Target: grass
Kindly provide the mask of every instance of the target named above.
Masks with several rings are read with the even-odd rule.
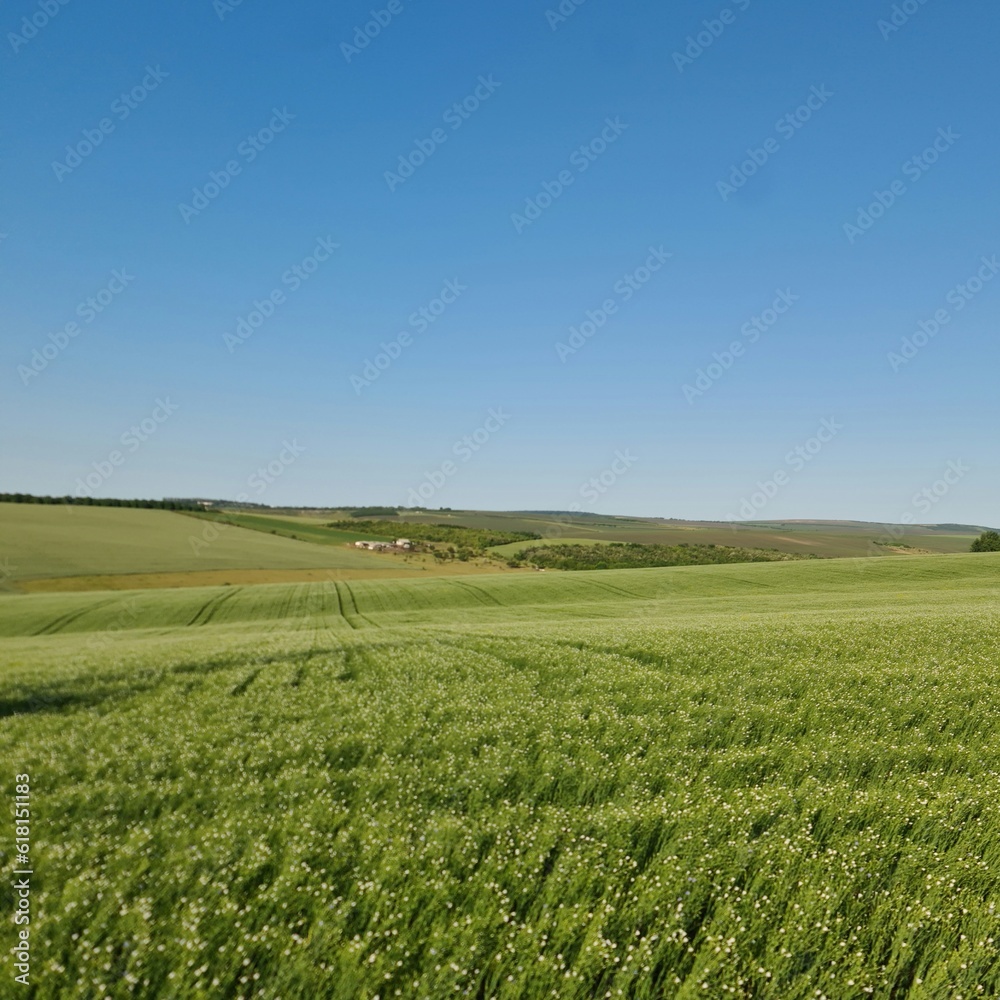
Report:
[[[376,554],[351,548],[346,543],[365,537],[361,534],[333,531],[307,521],[290,527],[288,520],[241,514],[201,515],[146,509],[0,503],[0,590],[47,590],[114,589],[154,586],[186,587],[212,584],[319,578],[330,572],[337,579],[453,573],[482,572],[483,566],[437,566],[429,557]]]
[[[326,527],[325,523],[302,517],[296,518],[242,513],[233,511],[226,511],[222,513],[205,513],[194,515],[209,521],[220,521],[251,529],[275,534],[285,537],[326,545],[342,545],[370,537],[361,530],[339,530]]]
[[[223,569],[283,569],[370,564],[364,553],[296,543],[285,538],[235,527],[218,528],[218,537],[212,536],[211,527],[193,516],[168,511],[103,507],[69,507],[57,505],[0,504],[0,550],[12,566],[14,579],[121,573],[177,572]]]
[[[204,624],[203,609],[218,604],[214,622],[266,627],[304,617],[318,617],[328,629],[348,626],[344,618],[364,614],[367,628],[449,627],[464,630],[481,626],[519,628],[525,625],[624,619],[657,621],[708,614],[729,615],[742,620],[759,615],[839,614],[876,605],[909,614],[932,607],[988,607],[1000,585],[1000,554],[962,555],[889,560],[838,560],[800,561],[559,574],[513,573],[477,576],[474,581],[446,576],[416,579],[329,581],[238,587],[211,587],[107,593],[40,594],[12,596],[0,603],[0,637],[102,631],[130,607],[130,629],[180,628],[191,622]]]
[[[959,553],[968,551],[979,530],[957,526],[883,525],[858,522],[811,522],[807,521],[734,523],[680,521],[573,514],[556,515],[527,512],[439,511],[416,512],[406,511],[404,519],[432,524],[453,522],[475,528],[503,531],[534,532],[554,541],[571,540],[579,542],[612,541],[675,545],[682,543],[726,545],[753,548],[776,548],[793,553],[832,557],[889,556],[889,551],[875,542],[903,542],[932,553]]]
[[[291,569],[238,569],[193,571],[176,573],[154,573],[116,574],[33,579],[19,582],[16,590],[26,593],[63,593],[93,591],[204,587],[303,582],[325,582],[343,580],[398,579],[405,575],[444,575],[453,576],[474,575],[497,571],[497,566],[474,562],[448,564],[444,570],[427,560],[415,566],[407,562],[401,571],[396,558],[383,559],[381,566]]]
[[[149,587],[180,587],[316,580],[329,572],[337,579],[372,579],[418,575],[465,575],[496,571],[503,564],[482,559],[441,563],[421,554],[402,557],[354,550],[349,544],[366,536],[363,529],[346,531],[328,528],[323,517],[232,512],[198,515],[127,508],[0,504],[0,590],[54,591],[109,590]],[[549,532],[551,536],[531,543],[536,546],[569,544],[592,545],[607,541],[734,545],[751,543],[755,538],[790,554],[914,552],[907,541],[892,546],[868,544],[875,536],[871,525],[861,537],[857,525],[841,525],[846,535],[833,545],[829,540],[830,526],[817,533],[816,525],[804,524],[741,527],[682,525],[592,516],[575,516],[564,526],[546,515],[496,514],[477,512],[431,512],[406,515],[428,523],[470,524],[476,530]],[[971,535],[909,527],[914,537],[934,536],[928,546],[967,550]],[[522,541],[488,550],[496,561],[526,547]]]
[[[1000,987],[996,902],[1000,889],[1000,664],[1000,556],[969,555],[549,574],[279,585],[122,593],[0,596],[0,750],[13,771],[30,773],[34,792],[33,997],[71,997],[566,997],[942,998],[996,995]]]

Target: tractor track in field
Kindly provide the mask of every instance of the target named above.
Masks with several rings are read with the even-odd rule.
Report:
[[[229,691],[230,696],[242,696],[253,683],[261,673],[262,668],[258,667],[248,674]]]
[[[353,608],[353,617],[359,619],[371,628],[379,628],[379,625],[360,612],[356,598],[347,581],[340,581],[335,583],[338,593],[341,609],[341,614],[350,626],[355,629],[363,628],[353,621],[346,610],[346,603],[343,596],[339,592],[342,585]]]
[[[52,634],[63,629],[88,613],[113,603],[120,598],[112,597],[60,616],[32,634],[37,635],[43,635]]]
[[[641,594],[637,594],[614,586],[602,581],[592,580],[580,581],[585,582],[598,588],[625,598],[632,600],[650,600],[655,599]]]
[[[660,669],[669,667],[670,661],[666,655],[629,648],[582,643],[574,640],[552,639],[548,641],[552,646],[575,650],[581,653],[590,654],[616,656],[630,661],[644,668],[653,668]]]
[[[330,581],[332,584],[332,592],[336,598],[337,604],[337,614],[342,617],[344,617],[343,603],[341,597],[336,581]]]
[[[539,648],[562,649],[570,649],[585,655],[612,656],[627,660],[644,669],[659,669],[670,668],[670,658],[661,654],[633,648],[624,648],[607,645],[594,645],[576,640],[551,639],[537,643]],[[485,637],[485,641],[481,641],[473,647],[467,641],[455,640],[442,640],[445,644],[457,649],[471,649],[514,667],[523,668],[526,662],[524,658],[504,649],[507,640]]]
[[[356,630],[360,628],[352,619],[349,615],[347,611],[344,597],[340,590],[342,583],[336,580],[334,583],[337,593],[340,615],[352,629]]]
[[[453,585],[461,588],[473,594],[479,602],[485,605],[503,606],[499,600],[481,588],[464,581],[452,580]]]
[[[242,591],[243,587],[233,588],[222,594],[207,601],[187,623],[187,627],[207,625],[223,605]]]

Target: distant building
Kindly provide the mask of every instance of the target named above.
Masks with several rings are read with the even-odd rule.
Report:
[[[404,538],[400,538],[395,541],[395,545],[397,548],[408,549],[406,550],[412,549],[412,541],[408,539]]]

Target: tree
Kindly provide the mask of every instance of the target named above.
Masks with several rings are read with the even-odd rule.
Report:
[[[992,530],[985,532],[981,535],[972,543],[971,552],[1000,552],[1000,532]]]

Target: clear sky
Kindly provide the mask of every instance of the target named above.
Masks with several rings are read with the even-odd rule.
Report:
[[[1000,11],[992,0],[835,4],[750,0],[677,3],[531,0],[462,5],[413,0],[286,4],[201,0],[166,5],[10,0],[0,16],[5,132],[0,167],[3,490],[107,496],[246,496],[268,504],[423,503],[437,507],[569,509],[694,518],[738,516],[1000,523],[997,382],[1000,228],[995,68]]]

